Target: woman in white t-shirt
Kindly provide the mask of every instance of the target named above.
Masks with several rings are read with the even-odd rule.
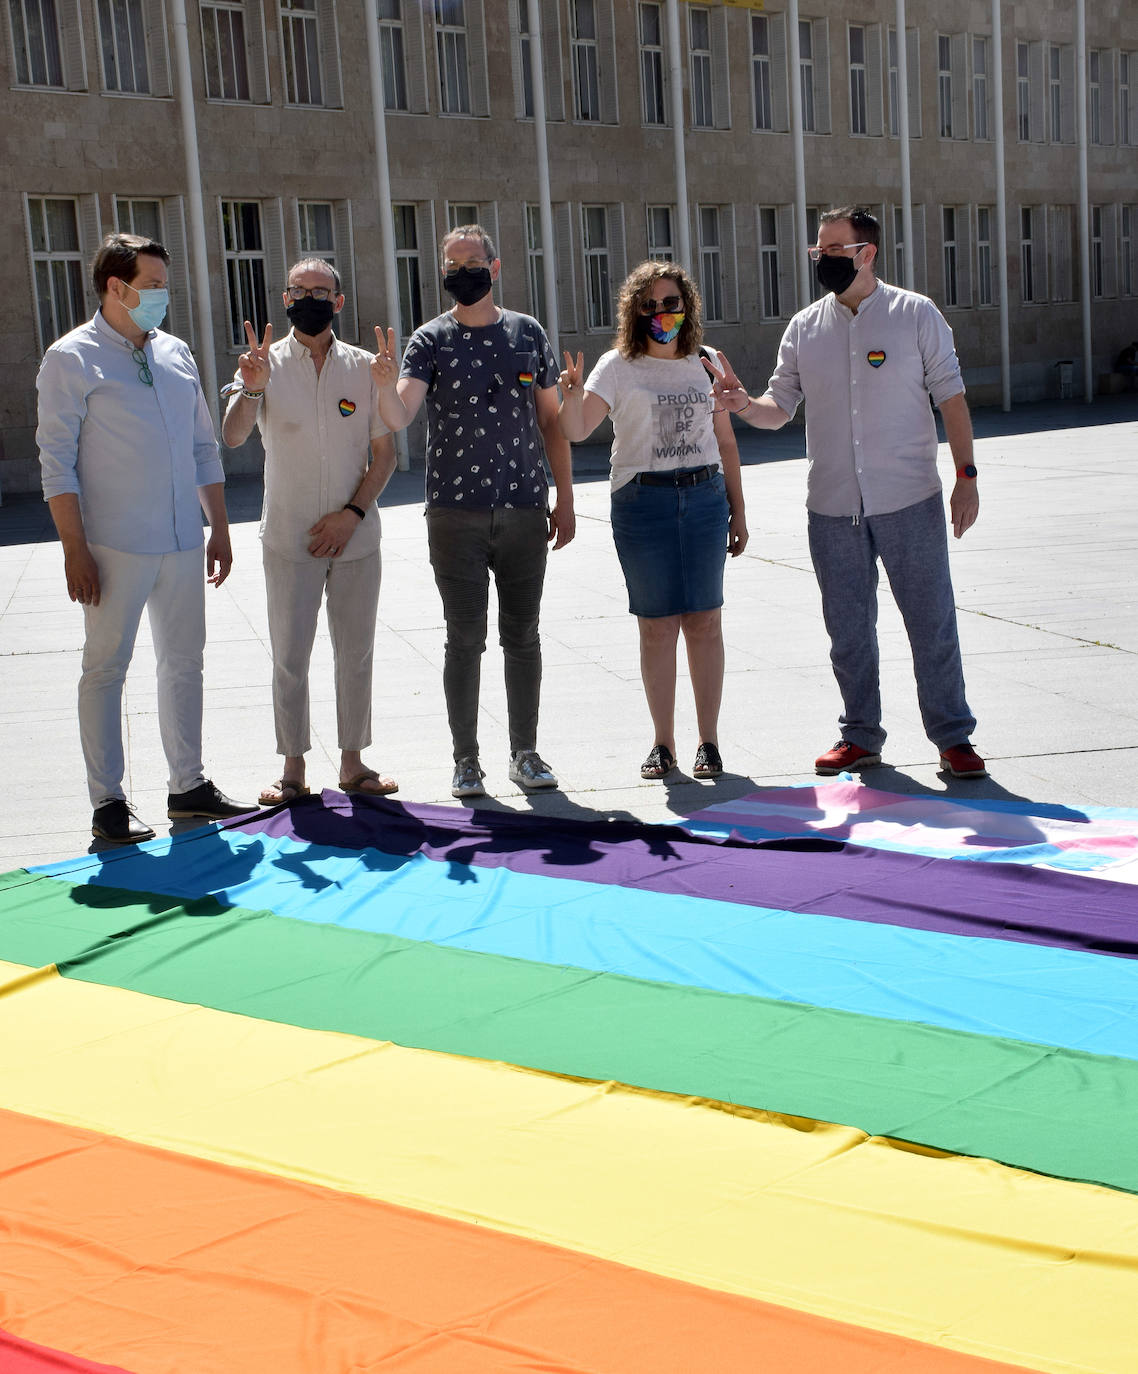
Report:
[[[695,777],[714,778],[724,771],[716,740],[724,667],[721,615],[724,557],[742,554],[748,540],[737,446],[727,412],[715,407],[711,382],[701,360],[701,304],[698,290],[686,272],[675,264],[648,261],[636,268],[620,288],[616,345],[601,357],[583,386],[583,355],[565,355],[559,424],[568,439],[580,442],[609,414],[615,431],[611,454],[611,511],[614,540],[628,589],[630,613],[638,616],[642,679],[655,734],[654,744],[641,769],[642,778],[661,779],[675,767],[674,715],[678,637],[683,633],[693,689],[700,741],[693,768]]]

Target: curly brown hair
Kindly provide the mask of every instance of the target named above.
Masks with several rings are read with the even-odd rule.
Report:
[[[625,359],[635,359],[647,354],[650,336],[641,326],[640,303],[647,298],[654,283],[662,279],[675,280],[683,300],[684,320],[676,339],[678,357],[688,356],[698,351],[703,337],[701,296],[695,283],[683,267],[673,261],[647,260],[636,267],[625,280],[619,291],[617,331],[612,345]]]

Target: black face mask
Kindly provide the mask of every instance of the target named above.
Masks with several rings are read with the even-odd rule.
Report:
[[[334,302],[330,300],[318,301],[310,295],[292,303],[287,308],[286,313],[290,322],[297,332],[311,338],[319,336],[332,322],[335,312]]]
[[[857,275],[858,270],[852,258],[841,256],[822,256],[815,265],[816,277],[823,288],[840,296],[851,286]]]
[[[472,306],[485,297],[491,289],[492,281],[490,269],[484,267],[475,269],[462,268],[447,274],[443,278],[444,289],[462,306]]]

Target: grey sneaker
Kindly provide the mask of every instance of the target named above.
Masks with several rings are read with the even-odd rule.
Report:
[[[527,791],[558,787],[558,779],[536,750],[518,750],[511,756],[509,766],[509,779]]]
[[[480,767],[477,757],[466,757],[456,761],[451,790],[453,796],[460,799],[481,797],[486,795],[482,782],[484,774]]]

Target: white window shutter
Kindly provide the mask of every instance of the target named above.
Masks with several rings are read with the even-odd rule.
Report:
[[[415,114],[427,113],[429,109],[427,70],[427,58],[423,10],[417,0],[404,0],[402,8],[408,111]]]
[[[1117,230],[1118,208],[1114,203],[1102,206],[1102,232],[1104,271],[1103,276],[1103,295],[1112,298],[1118,295],[1118,234]]]
[[[365,337],[361,339],[355,276],[354,241],[351,203],[348,199],[333,203],[333,228],[337,270],[341,278],[341,288],[345,298],[345,304],[340,314],[337,334],[347,342],[357,342],[370,349],[371,340]]]
[[[170,306],[165,328],[183,339],[193,350],[196,346],[190,272],[189,245],[186,230],[183,197],[171,196],[162,201],[164,225],[165,245],[172,257],[169,272]]]
[[[867,111],[867,132],[869,136],[882,137],[884,130],[884,108],[882,30],[880,23],[866,27]]]
[[[264,6],[261,0],[245,0],[244,22],[250,98],[253,103],[267,104],[271,101],[268,72]]]
[[[607,124],[617,124],[619,120],[619,108],[617,88],[617,62],[613,0],[596,0],[597,44],[597,55],[599,71],[599,98],[601,122]]]
[[[927,267],[925,206],[921,204],[912,206],[912,218],[914,278],[915,290],[923,294],[927,294]]]
[[[150,94],[159,97],[168,97],[173,94],[168,40],[164,8],[160,0],[143,0],[143,11],[146,49],[150,80]]]
[[[82,18],[82,12],[77,0],[62,0],[58,10],[60,29],[61,53],[64,84],[68,90],[76,91],[87,90],[88,86]]]
[[[1046,138],[1044,45],[1041,40],[1029,43],[1029,103],[1030,133],[1032,142],[1044,142]]]
[[[288,332],[289,326],[282,297],[286,282],[288,265],[286,256],[283,201],[279,198],[265,200],[260,203],[262,238],[265,262],[267,308],[276,337],[281,337]]]
[[[909,128],[910,138],[921,137],[922,128],[921,121],[920,41],[919,31],[915,28],[906,30],[906,51],[908,88]]]
[[[525,15],[528,5],[528,0],[510,0],[509,26],[511,66],[514,90],[514,118],[521,119],[526,117],[522,54],[522,40],[520,22]]]
[[[470,93],[471,111],[475,116],[488,117],[490,113],[490,102],[485,17],[482,0],[465,0],[465,10],[467,25],[468,80]]]
[[[793,205],[785,205],[778,208],[777,226],[778,238],[778,266],[781,313],[783,317],[790,315],[796,294],[797,270],[797,255],[802,249],[795,232],[795,218]]]
[[[323,105],[328,108],[341,108],[343,104],[341,64],[335,0],[317,0],[318,34],[323,95]]]
[[[785,14],[770,14],[768,29],[769,34],[772,118],[773,132],[789,132],[789,103],[787,79],[788,58]]]
[[[729,44],[727,26],[727,7],[721,6],[711,11],[710,22],[712,61],[712,101],[714,128],[724,130],[731,128],[731,111],[729,65]]]
[[[556,277],[558,296],[560,334],[577,334],[577,305],[575,285],[574,256],[572,225],[572,207],[568,202],[553,205],[553,213],[556,254]]]
[[[816,132],[821,133],[831,133],[831,123],[830,63],[827,20],[815,18],[812,22],[814,45],[814,91]]]
[[[1063,44],[1060,50],[1061,118],[1061,141],[1065,144],[1072,144],[1076,142],[1075,121],[1075,52],[1072,44]]]
[[[612,312],[615,321],[616,315],[616,301],[620,288],[628,274],[623,204],[618,203],[606,206],[606,228],[610,274],[610,285],[613,299]]]
[[[1101,77],[1101,138],[1104,145],[1114,145],[1116,141],[1115,93],[1117,88],[1117,53],[1113,50],[1104,50],[1101,55],[1100,73]]]
[[[429,320],[440,313],[440,280],[439,247],[436,231],[433,201],[417,202],[415,209],[416,230],[420,267],[424,319]]]
[[[720,217],[722,244],[721,252],[724,319],[725,324],[739,320],[738,266],[737,261],[735,208],[733,204],[720,207]]]
[[[950,35],[950,54],[952,89],[952,117],[953,137],[958,140],[966,140],[969,136],[968,113],[968,84],[967,35],[963,33]]]
[[[972,303],[972,226],[973,220],[971,207],[967,205],[956,206],[955,228],[957,251],[957,302],[959,307],[964,308],[970,307]]]

